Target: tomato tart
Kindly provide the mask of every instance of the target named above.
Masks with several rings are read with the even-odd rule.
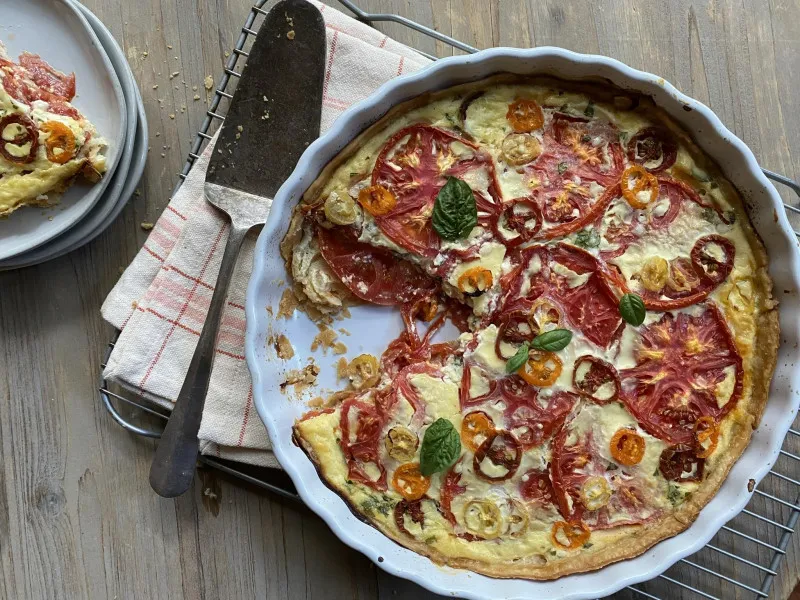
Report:
[[[55,69],[37,55],[25,52],[15,62],[10,59],[0,43],[0,217],[7,216],[24,205],[50,205],[54,201],[47,194],[64,192],[76,177],[80,176],[95,183],[106,170],[104,151],[107,144],[94,127],[71,103],[76,91],[75,75],[63,73]]]
[[[687,134],[648,98],[604,85],[504,75],[427,95],[395,108],[351,143],[324,170],[296,208],[281,248],[298,299],[317,316],[341,314],[352,303],[365,302],[399,308],[406,327],[379,357],[360,355],[341,370],[351,382],[326,405],[306,413],[294,426],[294,439],[315,464],[320,477],[363,519],[400,544],[443,564],[497,577],[548,579],[590,570],[634,556],[686,528],[715,493],[749,441],[765,405],[778,347],[778,315],[765,251],[734,188]],[[436,334],[448,318],[462,331],[452,340]]]

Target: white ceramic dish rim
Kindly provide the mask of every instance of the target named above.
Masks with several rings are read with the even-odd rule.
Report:
[[[84,15],[101,42],[117,72],[126,102],[128,122],[126,139],[119,165],[101,199],[88,215],[74,226],[48,243],[6,260],[0,261],[0,271],[31,266],[57,258],[88,243],[104,231],[122,210],[140,181],[146,163],[148,138],[146,115],[139,92],[129,65],[119,45],[99,19],[84,6],[70,0],[65,0]]]
[[[752,152],[703,104],[688,97],[657,76],[631,68],[618,61],[602,56],[578,54],[561,48],[545,47],[532,49],[495,48],[470,55],[442,59],[419,72],[387,82],[376,93],[348,110],[302,156],[294,172],[276,194],[271,213],[256,245],[253,273],[247,290],[245,352],[253,380],[254,403],[267,428],[276,455],[307,505],[322,517],[340,539],[394,575],[410,579],[436,593],[471,598],[519,598],[528,597],[579,600],[606,596],[628,585],[653,578],[680,559],[701,549],[725,522],[736,516],[749,501],[748,480],[760,481],[773,466],[787,432],[797,412],[798,395],[790,393],[800,385],[800,371],[793,369],[793,357],[787,349],[800,340],[800,326],[794,318],[800,308],[792,295],[781,297],[782,343],[768,408],[749,446],[717,494],[690,528],[678,535],[663,541],[638,557],[589,573],[569,576],[554,581],[498,580],[469,572],[439,567],[424,557],[403,548],[355,517],[345,503],[322,482],[307,457],[296,459],[289,431],[278,431],[264,387],[268,375],[260,346],[270,322],[262,300],[268,282],[260,275],[265,269],[267,242],[282,222],[324,165],[359,132],[393,106],[420,93],[483,78],[500,71],[553,74],[555,64],[584,74],[563,73],[569,79],[605,76],[618,86],[653,95],[659,105],[681,122],[692,121],[691,132],[704,134],[697,142],[713,157],[728,156],[723,169],[747,199],[756,200],[748,205],[771,255],[770,271],[776,282],[776,295],[784,283],[790,291],[800,289],[800,269],[795,238],[776,190],[763,174]]]
[[[88,188],[84,196],[73,202],[78,203],[88,197],[88,201],[81,212],[77,212],[68,219],[64,219],[47,227],[47,221],[43,222],[44,231],[26,247],[17,247],[4,251],[0,248],[0,255],[4,254],[3,260],[13,258],[31,250],[41,247],[73,227],[90,213],[105,192],[123,157],[125,138],[134,131],[128,122],[128,110],[121,83],[104,46],[99,40],[89,22],[78,8],[67,0],[56,1],[72,14],[81,27],[89,47],[94,48],[103,65],[111,83],[119,109],[118,119],[120,124],[117,137],[109,139],[109,147],[106,152],[107,160],[107,170],[100,182]],[[80,81],[78,90],[80,94]]]

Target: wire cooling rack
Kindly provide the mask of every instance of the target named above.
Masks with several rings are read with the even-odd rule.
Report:
[[[710,600],[730,600],[767,598],[800,515],[800,434],[796,423],[787,436],[777,463],[755,490],[748,506],[723,528],[701,551],[681,561],[653,580],[624,589],[612,598],[644,598],[662,600],[704,598]],[[257,0],[251,10],[218,82],[204,122],[194,141],[174,191],[179,188],[200,153],[222,122],[253,39],[274,0]],[[109,384],[100,376],[100,396],[109,413],[120,426],[139,436],[159,438],[169,414],[162,408]],[[259,468],[202,456],[199,462],[244,482],[289,500],[301,502],[288,476],[277,470]],[[468,53],[478,51],[473,47],[399,15],[366,13],[349,0],[338,0],[359,19],[371,25],[376,22],[394,22]],[[797,204],[800,197],[800,184],[782,175],[764,170],[767,177],[786,188],[782,191]],[[785,202],[786,211],[800,215],[800,208]],[[112,341],[101,365],[103,369],[114,346]],[[422,53],[433,60],[437,57]]]

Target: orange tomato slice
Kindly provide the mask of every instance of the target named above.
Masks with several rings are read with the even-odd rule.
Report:
[[[437,316],[439,309],[439,303],[436,297],[430,296],[431,297],[424,298],[418,301],[413,305],[412,310],[414,317],[424,322],[430,322]]]
[[[56,121],[50,121],[43,123],[40,127],[40,132],[50,134],[45,141],[46,154],[49,161],[58,164],[63,164],[75,157],[76,151],[76,142],[75,137],[71,129],[64,124]]]
[[[586,525],[582,522],[568,523],[564,521],[558,521],[552,526],[551,539],[554,545],[560,548],[570,550],[574,550],[584,545],[590,539],[590,531]]]
[[[696,454],[697,458],[708,458],[715,450],[718,444],[719,438],[719,427],[712,417],[708,416],[703,416],[696,420],[694,429],[696,442],[698,447]]]
[[[417,500],[423,497],[429,488],[430,484],[430,478],[423,476],[420,471],[419,463],[406,463],[399,466],[395,471],[392,480],[392,484],[396,491],[402,495],[407,500]]]
[[[610,442],[610,451],[613,458],[619,463],[626,466],[632,466],[638,464],[644,456],[645,448],[645,442],[644,438],[631,429],[626,428],[622,428],[615,433]]]
[[[471,450],[475,452],[480,446],[496,429],[490,417],[485,413],[481,411],[475,411],[465,416],[462,422],[461,431],[461,437],[464,444]]]
[[[515,132],[524,133],[532,131],[541,128],[544,124],[544,116],[541,108],[535,101],[530,99],[519,98],[509,104],[506,117]]]
[[[634,208],[643,209],[651,205],[658,199],[659,187],[658,179],[643,167],[639,165],[634,165],[627,168],[623,173],[621,179],[621,187],[623,196],[630,205]],[[643,191],[649,191],[649,198],[646,202],[641,200],[637,195]],[[631,187],[631,180],[634,180],[633,187]]]
[[[555,353],[551,352],[535,350],[531,350],[529,354],[529,358],[526,364],[521,367],[518,373],[525,381],[531,385],[539,387],[546,387],[554,384],[562,372],[563,366],[562,362]]]
[[[459,276],[457,283],[459,290],[468,296],[476,296],[481,294],[490,288],[493,283],[493,276],[490,270],[483,267],[474,267],[467,270]]]
[[[374,216],[381,216],[390,212],[396,206],[397,201],[393,193],[386,188],[380,185],[374,185],[365,188],[360,191],[358,197],[359,202],[367,212]]]

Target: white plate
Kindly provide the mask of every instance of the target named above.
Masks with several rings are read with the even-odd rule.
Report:
[[[307,505],[324,519],[341,540],[360,551],[390,573],[412,580],[437,593],[474,598],[588,599],[606,596],[628,585],[655,577],[681,558],[701,549],[723,524],[735,516],[752,497],[747,488],[749,479],[761,480],[775,462],[784,437],[797,412],[800,369],[795,368],[796,347],[800,340],[800,296],[780,292],[800,288],[797,243],[787,220],[780,197],[762,173],[752,153],[706,106],[685,96],[659,77],[632,69],[612,59],[545,47],[527,50],[497,48],[471,55],[442,59],[422,71],[387,83],[369,98],[344,113],[326,134],[306,150],[292,175],[278,191],[268,221],[259,238],[246,303],[247,328],[244,348],[252,375],[255,405],[269,432],[275,453]],[[483,78],[499,72],[557,75],[566,79],[605,78],[618,86],[652,95],[657,103],[692,133],[703,150],[716,160],[748,201],[750,215],[771,256],[770,270],[781,305],[781,346],[767,410],[751,442],[716,495],[688,530],[660,543],[638,557],[587,574],[568,576],[555,581],[497,580],[465,571],[441,568],[424,557],[403,548],[354,516],[343,500],[323,484],[309,458],[290,440],[293,421],[306,409],[301,402],[291,401],[278,390],[284,370],[267,351],[266,337],[282,332],[292,339],[297,354],[288,369],[305,364],[310,343],[317,330],[301,313],[289,321],[271,319],[264,307],[277,305],[284,287],[273,284],[277,280],[289,280],[277,247],[287,228],[292,207],[328,161],[357,134],[393,106],[425,92]],[[378,307],[357,308],[344,326],[353,333],[346,341],[352,355],[362,350],[378,354],[399,331],[400,321],[394,310]],[[335,388],[330,358],[315,357],[323,369],[319,387]]]
[[[127,203],[141,179],[147,156],[148,135],[145,111],[133,75],[121,49],[111,34],[97,17],[80,4],[73,2],[74,6],[85,16],[104,47],[118,75],[124,94],[127,112],[128,132],[119,165],[102,197],[88,215],[73,227],[45,245],[0,262],[0,270],[5,270],[35,265],[56,258],[82,246],[95,238],[110,225]]]
[[[0,260],[14,256],[45,243],[67,230],[88,214],[108,186],[121,157],[127,130],[127,117],[122,88],[112,65],[102,46],[86,20],[74,7],[62,0],[0,0],[0,40],[5,44],[10,56],[14,58],[25,50],[38,54],[55,68],[67,72],[75,71],[77,83],[77,95],[73,103],[96,127],[99,133],[108,140],[107,159],[107,172],[98,184],[77,183],[61,196],[59,204],[52,208],[25,207],[0,220]]]

